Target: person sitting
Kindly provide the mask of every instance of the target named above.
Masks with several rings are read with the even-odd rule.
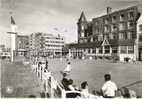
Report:
[[[71,79],[69,79],[69,85],[68,86],[69,90],[74,91],[76,90],[73,84],[73,80]]]
[[[81,91],[85,93],[88,93],[88,85],[87,81],[85,81],[81,83]]]
[[[103,86],[102,85],[102,89],[103,97],[107,98],[111,98],[115,97],[117,89],[117,88],[116,84],[112,81],[111,80],[111,75],[109,74],[105,74],[104,76],[105,82]]]
[[[135,91],[131,90],[126,87],[123,87],[119,89],[121,93],[121,97],[122,96],[125,98],[136,98],[137,96]]]
[[[85,81],[81,83],[81,93],[82,91],[81,97],[84,98],[96,98],[93,94],[89,93],[88,86],[88,85],[87,81]]]
[[[65,89],[65,90],[69,90],[68,86],[69,84],[69,80],[66,73],[63,73],[63,78],[61,82],[62,84]]]
[[[69,83],[68,88],[70,91],[78,91],[78,88],[74,85],[73,84],[73,80],[71,79],[69,79],[69,82],[68,85]],[[67,98],[75,98],[79,96],[80,98],[80,93],[74,92],[70,92],[72,93],[68,93],[66,94]]]

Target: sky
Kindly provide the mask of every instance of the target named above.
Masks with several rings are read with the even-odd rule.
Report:
[[[78,41],[77,40],[77,24],[76,24],[79,18],[82,11],[84,11],[86,17],[88,21],[91,21],[91,19],[102,15],[106,14],[106,7],[110,6],[111,8],[112,6],[112,12],[116,10],[129,7],[138,4],[142,2],[142,0],[0,0],[0,44],[4,44],[8,47],[10,47],[10,40],[11,42],[10,35],[6,32],[11,31],[10,24],[10,12],[12,12],[12,16],[13,16],[17,26],[18,26],[18,34],[23,35],[29,35],[32,33],[40,32],[54,34],[56,35],[59,34],[65,37],[65,39],[66,43],[70,43]]]

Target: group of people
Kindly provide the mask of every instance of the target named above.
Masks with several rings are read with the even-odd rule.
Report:
[[[49,70],[48,65],[48,60],[44,57],[33,57],[31,60],[32,71],[37,73],[37,76],[40,77],[41,80],[45,78],[43,78],[43,73],[45,73],[49,71],[48,68]]]
[[[77,86],[73,85],[73,80],[68,77],[69,74],[65,73],[63,73],[62,85],[64,86],[65,90],[76,91],[74,90],[81,91],[83,94],[84,92],[85,97],[90,97],[91,96],[92,98],[93,94],[90,94],[88,89],[88,85],[87,81],[82,82],[81,84],[81,88],[80,90]],[[105,81],[104,85],[103,85],[100,93],[102,93],[103,97],[107,98],[111,98],[115,97],[117,89],[118,89],[116,84],[112,81],[111,80],[111,75],[109,74],[105,74],[104,79],[105,77]]]
[[[73,84],[73,80],[69,78],[68,74],[69,75],[70,74],[64,73],[63,74],[63,78],[61,82],[63,86],[66,89],[64,90],[70,91],[68,90],[73,91],[82,91],[80,92],[84,94],[84,96],[82,97],[87,98],[92,98],[96,96],[94,95],[103,96],[105,98],[114,98],[118,96],[122,96],[126,98],[136,97],[136,93],[134,91],[130,90],[127,88],[126,87],[118,89],[117,85],[116,84],[116,83],[111,80],[111,75],[109,74],[105,74],[104,77],[104,81],[105,81],[100,91],[97,91],[93,94],[89,93],[88,86],[88,85],[87,81],[82,82],[81,84],[81,88],[79,88],[75,85]],[[71,94],[71,97],[82,96],[79,94]],[[69,96],[70,98],[70,95]]]

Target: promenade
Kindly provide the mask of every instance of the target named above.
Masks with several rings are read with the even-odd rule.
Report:
[[[81,82],[86,81],[88,82],[89,86],[89,91],[91,92],[94,90],[100,90],[100,89],[104,82],[104,77],[103,79],[104,74],[109,73],[112,75],[112,80],[115,81],[119,88],[126,85],[130,84],[134,82],[141,81],[142,79],[142,74],[141,69],[142,71],[142,62],[132,63],[113,63],[107,60],[103,60],[97,59],[99,60],[91,60],[85,59],[87,60],[83,60],[75,59],[77,60],[70,59],[71,63],[72,69],[70,76],[74,81],[74,84],[80,87]],[[40,93],[43,91],[43,87],[40,80],[37,77],[35,73],[31,72],[30,66],[28,65],[24,65],[20,62],[11,63],[7,61],[1,61],[1,89],[2,93],[1,96],[4,97],[21,97],[26,98],[30,95],[35,95],[36,97],[40,97]],[[61,81],[62,77],[60,71],[64,70],[67,64],[66,59],[61,59],[63,60],[57,59],[50,59],[48,60],[49,64],[49,70],[51,70],[54,77],[59,81]],[[139,83],[132,86],[127,87],[132,90],[136,91],[137,95],[141,97],[142,97],[141,92],[142,94],[142,83]],[[12,88],[12,93],[11,91]]]
[[[8,61],[5,61],[1,60],[1,97],[4,98],[10,97],[11,98],[15,98],[13,97],[20,98],[28,98],[28,96],[33,95],[37,97],[40,97],[40,93],[41,93],[43,88],[41,82],[33,72],[32,73],[29,65],[26,66],[21,63],[23,62],[18,62],[12,63]]]
[[[98,60],[90,60],[86,59],[86,60],[75,59],[71,59],[71,63],[72,69],[70,77],[74,80],[74,84],[80,87],[81,82],[86,81],[88,82],[89,86],[89,91],[91,92],[94,90],[100,90],[100,89],[104,83],[104,74],[109,73],[112,75],[112,80],[115,81],[119,88],[126,85],[130,84],[134,82],[141,81],[142,79],[142,62],[132,63],[123,63],[117,62],[119,63],[114,63],[108,60],[96,59]],[[64,58],[62,61],[59,59],[53,59],[49,60],[49,68],[53,73],[56,78],[60,81],[62,78],[62,74],[61,76],[60,71],[64,70],[67,64],[66,60]],[[142,97],[142,83],[139,83],[132,86],[129,86],[128,88],[133,90],[136,91],[137,94]]]

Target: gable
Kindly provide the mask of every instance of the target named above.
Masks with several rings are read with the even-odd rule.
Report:
[[[102,44],[102,46],[109,45],[110,45],[109,41],[106,39],[105,38]]]

